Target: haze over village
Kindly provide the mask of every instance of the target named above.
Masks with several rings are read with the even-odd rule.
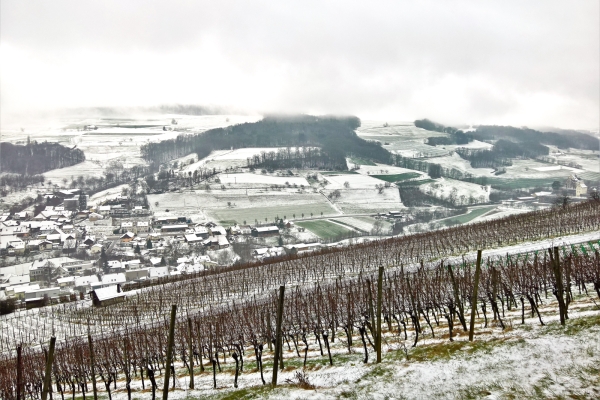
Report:
[[[355,4],[340,2],[112,2],[22,2],[7,0],[0,5],[0,270],[0,400],[63,398],[278,398],[472,398],[595,397],[600,395],[598,335],[600,331],[600,59],[600,10],[597,2],[382,2]],[[444,388],[446,378],[455,383],[452,393]]]

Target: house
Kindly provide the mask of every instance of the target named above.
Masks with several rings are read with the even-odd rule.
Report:
[[[204,246],[210,247],[212,249],[222,249],[230,246],[229,242],[225,236],[223,235],[219,235],[217,236],[210,236],[202,242]]]
[[[141,266],[141,261],[138,259],[133,259],[135,260],[126,261],[121,263],[124,268],[130,270],[135,269],[139,269]]]
[[[191,234],[194,234],[199,237],[203,238],[207,238],[209,235],[209,229],[204,226],[197,226],[187,231],[188,232]]]
[[[75,283],[75,278],[74,276],[70,276],[68,277],[58,278],[57,281],[58,286],[62,289],[69,287],[73,287]]]
[[[111,210],[111,206],[109,205],[103,205],[105,206],[100,206],[98,209],[98,213],[103,216],[105,216],[109,215]]]
[[[569,190],[574,190],[577,197],[584,196],[587,194],[587,185],[576,174],[572,174],[565,182],[565,188]]]
[[[121,236],[120,239],[123,243],[131,242],[135,236],[136,235],[132,232],[127,232]]]
[[[149,229],[149,222],[147,221],[139,221],[137,222],[136,223],[136,233],[148,233]]]
[[[47,240],[42,240],[39,245],[39,251],[47,251],[52,250],[53,246],[53,244],[51,241]]]
[[[270,248],[266,248],[254,249],[252,253],[254,258],[261,260],[281,256],[285,254],[285,251],[283,247],[274,247]]]
[[[107,286],[109,287],[99,288],[92,291],[92,299],[93,305],[97,307],[101,307],[110,305],[125,301],[126,297],[125,293],[121,289],[120,285]]]
[[[87,236],[81,243],[81,244],[91,248],[95,243],[96,242],[95,237],[96,236]]]
[[[136,281],[142,281],[147,279],[148,277],[148,269],[137,269],[133,270],[130,270],[125,272],[125,274],[127,282]]]
[[[9,242],[6,248],[8,255],[23,255],[25,252],[25,244],[23,241],[20,240],[16,241]]]
[[[165,266],[166,267],[153,267],[148,269],[148,278],[151,279],[156,279],[168,276],[169,274],[169,268]]]
[[[69,274],[75,274],[80,273],[87,270],[92,270],[94,266],[93,262],[91,261],[73,261],[71,262],[66,262],[61,264],[62,268],[66,269]]]
[[[279,234],[279,228],[276,226],[268,226],[264,227],[258,227],[252,228],[252,235],[258,237],[263,237],[277,235]]]
[[[210,233],[209,231],[210,235],[208,236],[220,236],[218,235],[226,236],[227,234],[226,230],[224,227],[220,226],[215,226],[209,229]]]
[[[121,225],[121,231],[124,232],[129,232],[129,231],[133,232],[133,222],[122,222]]]
[[[113,274],[109,274],[102,276],[101,282],[100,282],[103,286],[104,287],[112,285],[121,284],[122,284],[126,282],[125,274],[123,273],[115,273]]]
[[[75,277],[74,284],[74,290],[79,292],[86,293],[88,292],[91,287],[91,285],[99,282],[99,278],[95,275],[91,275],[89,276]]]

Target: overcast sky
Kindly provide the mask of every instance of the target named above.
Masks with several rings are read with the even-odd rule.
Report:
[[[596,0],[550,1],[360,1],[133,1],[1,0],[0,29],[0,97],[2,113],[68,107],[113,106],[143,106],[173,103],[228,106],[259,112],[289,112],[355,114],[364,119],[405,120],[426,117],[446,123],[488,123],[587,129],[598,130],[600,107],[600,2]]]

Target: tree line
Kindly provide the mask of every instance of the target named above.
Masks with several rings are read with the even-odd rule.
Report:
[[[0,165],[3,171],[7,171],[25,175],[33,175],[40,174],[53,169],[68,167],[85,161],[85,156],[83,151],[79,149],[66,147],[58,143],[42,142],[44,143],[30,142],[28,138],[28,143],[25,145],[18,145],[6,142],[0,143]]]
[[[344,155],[338,152],[334,156],[330,156],[326,151],[316,147],[299,147],[293,148],[282,148],[277,151],[263,152],[247,159],[247,163],[248,167],[257,169],[262,168],[269,170],[286,169],[308,169],[331,170],[347,170],[347,165]]]
[[[147,143],[141,147],[142,157],[152,163],[160,164],[192,153],[197,153],[199,158],[203,158],[213,150],[221,150],[254,147],[320,147],[324,153],[333,160],[338,160],[350,153],[379,162],[388,162],[391,154],[379,144],[362,139],[356,135],[355,131],[360,125],[360,120],[356,117],[340,117],[299,115],[301,116],[269,116],[255,123],[246,123],[223,128],[218,128],[192,135],[181,135],[176,138],[155,143]]]

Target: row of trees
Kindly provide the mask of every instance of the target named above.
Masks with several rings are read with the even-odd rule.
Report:
[[[330,156],[326,151],[316,147],[298,147],[294,148],[286,147],[277,151],[263,152],[247,159],[247,165],[251,168],[263,168],[268,170],[287,169],[308,169],[331,170],[346,170],[347,166],[344,154],[337,152],[334,156]]]

